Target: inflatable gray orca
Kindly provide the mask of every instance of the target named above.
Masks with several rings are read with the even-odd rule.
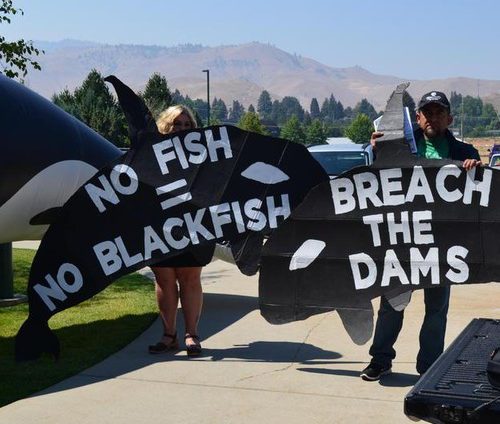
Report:
[[[0,244],[18,240],[34,240],[41,239],[60,208],[78,188],[107,163],[121,155],[121,151],[115,146],[81,122],[49,101],[20,84],[0,74]]]

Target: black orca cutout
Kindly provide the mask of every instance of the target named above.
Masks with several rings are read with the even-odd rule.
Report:
[[[141,100],[114,80],[121,100],[137,140],[134,148],[103,168],[73,195],[63,207],[57,221],[52,224],[44,237],[33,261],[28,285],[29,317],[16,336],[16,356],[19,360],[38,358],[43,351],[59,356],[59,349],[47,325],[48,319],[56,313],[90,298],[121,276],[184,252],[195,246],[209,246],[224,240],[242,244],[236,259],[247,271],[257,269],[257,256],[246,257],[262,240],[255,235],[269,235],[300,204],[311,188],[329,179],[327,174],[302,145],[241,130],[231,126],[216,126],[164,135],[160,134],[141,104]]]
[[[413,155],[404,137],[402,99],[406,85],[399,85],[392,95],[379,128],[385,135],[377,145],[377,158],[373,165],[355,168],[328,182],[315,187],[282,225],[271,234],[263,249],[262,262],[259,277],[259,303],[262,316],[271,323],[283,323],[303,319],[326,311],[337,310],[354,342],[368,341],[373,324],[373,313],[370,300],[384,294],[396,308],[403,308],[409,301],[409,291],[443,285],[480,283],[500,280],[500,244],[494,240],[500,231],[500,172],[486,167],[478,167],[466,173],[460,161],[423,159]],[[407,213],[409,217],[409,240],[403,240],[402,233],[396,236],[397,243],[390,241],[387,221],[393,212],[396,223]],[[393,195],[406,194],[412,180],[416,186],[426,184],[419,180],[420,168],[429,186],[429,200],[422,193],[392,205]],[[364,198],[370,187],[376,187],[376,196],[369,196],[365,199],[381,198],[383,190],[389,190],[387,203],[375,204],[369,199],[362,208],[359,198]],[[425,261],[417,274],[411,274],[412,256],[418,268],[419,255],[433,262],[432,272],[425,269]],[[467,184],[472,193],[471,201],[445,199],[441,195],[464,193]],[[342,209],[340,199],[344,199],[346,204],[353,199],[355,206],[350,210]],[[356,178],[371,178],[369,187],[367,181],[355,185]],[[406,278],[399,271],[392,274],[390,270],[401,266]],[[425,219],[410,214],[422,212],[427,215]],[[484,194],[471,188],[488,187]],[[445,177],[447,170],[450,165],[454,176]],[[348,311],[363,311],[355,317]],[[421,242],[416,237],[417,232],[424,235]],[[376,245],[375,236],[378,230],[380,242]],[[378,224],[368,224],[379,218],[383,220]],[[416,223],[424,221],[425,231]],[[356,280],[355,270],[359,271],[361,278]],[[381,174],[392,178],[382,179]],[[367,283],[365,288],[360,281]]]

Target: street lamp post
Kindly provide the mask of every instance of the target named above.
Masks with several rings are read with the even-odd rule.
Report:
[[[210,124],[210,84],[209,73],[209,69],[206,69],[202,71],[202,72],[206,73],[207,77],[207,126],[211,125]]]

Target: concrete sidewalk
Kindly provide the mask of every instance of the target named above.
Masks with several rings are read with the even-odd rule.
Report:
[[[233,266],[217,260],[203,270],[205,302],[200,331],[203,338],[204,355],[196,359],[187,359],[185,351],[151,357],[147,352],[147,345],[156,342],[161,332],[158,321],[129,346],[95,366],[30,398],[19,401],[0,409],[0,422],[12,424],[39,423],[170,423],[285,423],[289,424],[318,423],[397,423],[410,421],[403,413],[403,398],[416,381],[415,359],[418,348],[418,333],[423,317],[423,293],[417,290],[406,312],[405,323],[396,347],[398,353],[392,374],[377,382],[363,382],[358,373],[369,362],[368,345],[356,346],[349,339],[336,313],[329,313],[312,317],[304,321],[278,326],[269,325],[258,313],[257,277],[245,277]],[[499,318],[498,284],[453,286],[447,337],[448,345],[474,317]],[[179,333],[183,329],[182,319],[179,323]]]

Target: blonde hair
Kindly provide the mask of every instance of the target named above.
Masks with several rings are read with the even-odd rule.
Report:
[[[159,132],[163,134],[167,134],[172,132],[174,121],[177,117],[183,114],[187,116],[191,122],[192,129],[197,127],[197,123],[193,113],[189,108],[183,105],[175,105],[168,107],[165,111],[161,112],[156,122]]]

